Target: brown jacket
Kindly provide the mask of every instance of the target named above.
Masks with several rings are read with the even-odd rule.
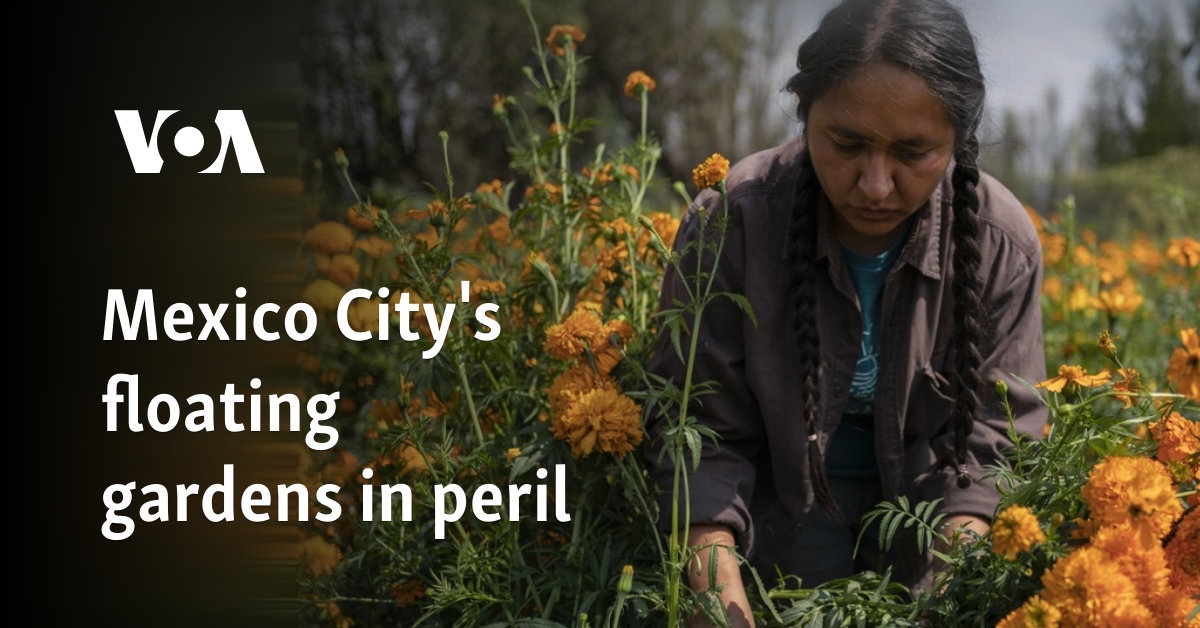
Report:
[[[954,349],[948,345],[953,321],[951,283],[951,187],[949,173],[918,213],[908,238],[885,283],[881,316],[880,365],[875,401],[876,453],[884,497],[943,498],[942,512],[993,518],[1000,497],[995,480],[984,467],[1003,463],[1010,424],[994,388],[996,380],[1006,380],[1018,432],[1040,438],[1047,418],[1047,408],[1021,379],[1032,384],[1046,378],[1040,296],[1042,277],[1041,248],[1033,226],[1021,203],[995,179],[983,174],[979,185],[982,296],[987,317],[982,355],[983,405],[969,441],[970,472],[974,481],[966,490],[956,487],[954,470],[937,464],[954,450],[947,420],[953,403],[951,388]],[[705,438],[699,468],[689,476],[691,524],[716,523],[731,527],[744,554],[754,553],[756,532],[762,545],[802,524],[815,503],[809,479],[806,429],[799,417],[798,349],[793,332],[785,242],[793,204],[797,161],[804,143],[800,137],[737,162],[727,177],[729,220],[714,289],[745,295],[758,326],[729,299],[720,297],[704,309],[693,382],[716,382],[716,392],[698,397],[692,413],[720,437],[717,443]],[[856,293],[829,225],[827,207],[819,216],[817,257],[820,269],[818,330],[821,339],[823,422],[818,442],[824,450],[838,425],[859,354],[862,323]],[[644,453],[660,491],[661,527],[669,527],[673,470],[669,457],[659,456],[660,441],[649,438]],[[682,220],[675,246],[677,252],[699,235],[698,204],[719,211],[721,198],[711,189],[700,194]],[[648,368],[682,385],[685,366],[664,336]],[[662,287],[661,308],[670,308],[688,300],[683,276],[668,269]],[[657,435],[671,420],[649,413],[650,435]]]

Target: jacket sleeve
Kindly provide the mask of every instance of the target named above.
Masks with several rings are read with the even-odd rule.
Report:
[[[732,528],[740,550],[747,552],[754,542],[749,506],[756,477],[754,459],[763,448],[763,428],[757,404],[745,380],[743,335],[744,313],[731,298],[716,296],[697,312],[693,296],[708,273],[713,273],[712,293],[742,293],[743,234],[735,211],[722,231],[713,217],[723,204],[721,196],[711,189],[701,193],[683,218],[674,245],[681,262],[665,271],[659,305],[658,338],[647,368],[652,375],[660,376],[675,389],[682,389],[688,376],[688,350],[694,340],[697,346],[690,379],[693,392],[688,403],[688,415],[715,434],[715,438],[700,437],[699,465],[694,467],[691,450],[685,446],[679,469],[668,451],[671,435],[679,431],[681,398],[662,398],[646,405],[647,436],[642,452],[658,490],[659,528],[668,533],[672,526],[672,504],[678,503],[678,526],[682,526],[687,512],[690,525],[719,524]],[[662,312],[682,311],[678,352],[662,317]],[[698,255],[701,234],[708,245],[723,241],[719,261],[708,246]],[[700,317],[694,339],[692,331],[696,316]],[[678,502],[674,489],[679,484]]]
[[[954,469],[942,469],[937,478],[944,501],[941,508],[945,513],[973,515],[989,521],[994,518],[1001,496],[994,471],[987,467],[1004,466],[1014,444],[1008,435],[1011,426],[1025,438],[1041,438],[1048,418],[1048,409],[1032,389],[1032,385],[1046,378],[1041,302],[1043,271],[1041,250],[1030,226],[1030,238],[1005,237],[996,225],[984,225],[982,246],[998,251],[990,265],[980,269],[980,277],[985,286],[983,303],[985,316],[982,344],[980,406],[968,444],[968,468],[973,481],[967,489],[957,488]],[[1012,410],[1012,424],[995,387],[1000,379],[1006,383],[1008,400]],[[946,435],[934,446],[938,453],[953,451],[952,436]]]

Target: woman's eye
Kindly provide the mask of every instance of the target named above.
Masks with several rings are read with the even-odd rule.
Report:
[[[842,142],[835,140],[831,140],[834,147],[838,150],[845,153],[853,153],[858,151],[860,146],[855,143]]]
[[[901,160],[908,162],[916,162],[928,155],[928,151],[903,151],[897,154]]]

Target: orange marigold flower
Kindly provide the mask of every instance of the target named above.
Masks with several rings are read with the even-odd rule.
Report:
[[[1091,513],[1091,518],[1101,526],[1113,526],[1125,523],[1130,525],[1143,545],[1158,543],[1170,530],[1184,510],[1176,494],[1166,466],[1153,459],[1137,456],[1109,456],[1094,466],[1080,492]]]
[[[543,348],[555,358],[564,361],[569,361],[582,356],[585,348],[594,347],[604,341],[603,325],[597,313],[577,307],[575,311],[560,323],[547,328]]]
[[[622,456],[640,444],[643,433],[641,421],[641,406],[614,388],[610,387],[589,391],[569,405],[563,413],[552,421],[550,431],[558,438],[567,442],[576,458],[585,457],[597,450]]]
[[[347,225],[341,222],[333,221],[324,221],[313,226],[305,233],[302,239],[302,245],[313,251],[326,254],[347,253],[352,249],[355,238],[353,230]]]
[[[379,328],[380,318],[378,309],[383,300],[377,297],[372,299],[356,299],[351,303],[346,312],[347,325],[352,329],[359,332],[373,332]]]
[[[1024,203],[1023,207],[1036,230],[1040,232],[1044,229],[1044,220],[1039,212],[1033,207]]]
[[[1156,274],[1165,262],[1164,256],[1144,232],[1136,232],[1129,247],[1129,255],[1138,266],[1147,274]]]
[[[1077,392],[1081,388],[1092,388],[1108,382],[1112,374],[1106,370],[1091,376],[1081,366],[1071,365],[1061,365],[1058,370],[1058,375],[1037,384],[1036,386],[1052,392],[1061,392],[1065,390],[1069,393]]]
[[[1125,277],[1128,272],[1128,261],[1126,252],[1118,243],[1106,240],[1099,245],[1099,256],[1096,261],[1096,265],[1099,271],[1099,276],[1102,283],[1109,284]]]
[[[348,207],[346,213],[346,222],[355,228],[361,231],[369,231],[375,229],[375,222],[381,209],[375,205],[363,205],[355,204]]]
[[[656,88],[656,81],[644,72],[640,70],[635,70],[627,76],[624,87],[624,92],[628,97],[637,99],[644,93],[648,93],[652,91]]]
[[[599,375],[586,363],[580,363],[569,368],[554,379],[547,391],[551,414],[555,416],[561,415],[569,405],[586,393],[598,388],[615,387],[617,383],[610,378]]]
[[[342,559],[342,553],[339,548],[320,537],[314,536],[302,540],[299,544],[299,556],[300,562],[308,573],[315,577],[322,577],[330,575]]]
[[[1116,399],[1122,402],[1125,408],[1131,407],[1137,395],[1144,391],[1144,387],[1142,382],[1140,373],[1136,369],[1123,367],[1117,369],[1117,373],[1121,376],[1120,380],[1114,382],[1112,390]]]
[[[1144,604],[1162,595],[1168,589],[1170,573],[1163,547],[1160,543],[1153,543],[1147,546],[1143,545],[1138,541],[1136,532],[1127,523],[1117,526],[1111,526],[1099,529],[1090,541],[1090,545],[1102,551],[1119,570],[1134,583],[1139,598]]]
[[[564,24],[555,24],[551,29],[545,41],[551,51],[558,56],[563,56],[568,49],[574,50],[577,44],[581,42],[586,38],[586,34],[576,25]]]
[[[346,292],[335,283],[327,279],[316,279],[302,289],[299,296],[300,301],[309,304],[319,311],[335,311]]]
[[[1022,606],[1015,610],[998,623],[996,628],[1057,628],[1060,624],[1062,615],[1060,611],[1040,596],[1035,594],[1025,602]]]
[[[367,256],[376,259],[381,259],[392,251],[393,245],[389,240],[375,235],[371,235],[360,239],[355,242],[354,247],[357,250],[363,251]]]
[[[715,186],[724,181],[730,166],[728,159],[718,153],[713,153],[693,170],[693,182],[698,191]]]
[[[1062,626],[1147,626],[1153,624],[1154,619],[1148,608],[1138,600],[1135,586],[1101,550],[1086,545],[1060,559],[1050,568],[1043,573],[1042,582],[1045,588],[1041,594],[1045,601],[1060,611]]]
[[[1090,302],[1091,306],[1104,311],[1110,314],[1131,313],[1137,310],[1145,300],[1138,291],[1135,281],[1129,277],[1125,277],[1120,283],[1108,289],[1100,290]]]
[[[360,264],[351,254],[341,253],[332,257],[326,274],[329,279],[340,286],[347,287],[357,281],[360,273]]]
[[[991,527],[990,532],[993,553],[1004,556],[1009,561],[1014,560],[1019,553],[1029,551],[1034,545],[1045,541],[1046,537],[1039,524],[1036,516],[1026,507],[1019,505],[1012,505],[997,515]]]
[[[1200,617],[1193,616],[1193,612],[1198,606],[1197,598],[1200,594],[1194,591],[1190,593],[1180,588],[1173,588],[1166,591],[1155,599],[1150,601],[1151,610],[1155,615],[1158,621],[1157,626],[1175,626],[1187,628],[1200,628]]]
[[[1175,349],[1170,358],[1166,375],[1169,382],[1173,384],[1178,392],[1200,403],[1200,335],[1195,327],[1181,330],[1180,335],[1183,346]]]
[[[492,110],[495,115],[501,116],[506,114],[507,97],[500,94],[494,94],[492,102]]]
[[[1067,238],[1061,234],[1046,232],[1039,232],[1039,238],[1041,242],[1043,253],[1043,261],[1045,266],[1053,266],[1064,260],[1067,244]]]
[[[425,597],[425,590],[424,583],[419,579],[415,578],[411,578],[402,583],[393,583],[390,587],[390,593],[399,608],[410,605],[420,599]]]
[[[1191,237],[1184,237],[1180,238],[1174,238],[1169,241],[1168,247],[1166,253],[1166,257],[1175,264],[1182,267],[1194,268],[1200,265],[1200,241]]]
[[[1192,595],[1200,595],[1200,508],[1193,507],[1184,515],[1170,540],[1165,547],[1165,552],[1170,571],[1170,582],[1172,587],[1189,592]]]
[[[1149,428],[1157,445],[1155,459],[1167,465],[1175,481],[1187,481],[1200,475],[1200,423],[1187,418],[1178,412],[1173,411],[1161,420],[1150,424]]]

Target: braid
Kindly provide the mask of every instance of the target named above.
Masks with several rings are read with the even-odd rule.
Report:
[[[954,300],[954,330],[950,344],[957,349],[956,369],[957,373],[957,400],[950,415],[954,433],[955,465],[958,476],[957,483],[960,488],[969,487],[971,479],[966,470],[967,439],[973,429],[973,420],[981,405],[979,394],[981,380],[980,369],[982,360],[980,348],[983,333],[981,328],[982,310],[978,275],[981,261],[978,243],[979,224],[978,220],[979,200],[976,189],[979,179],[977,163],[978,141],[971,135],[959,152],[952,177],[954,191],[952,236],[954,242],[952,291]]]
[[[817,208],[821,193],[810,156],[806,150],[801,157],[795,202],[789,228],[787,250],[791,263],[790,285],[793,309],[793,328],[800,353],[801,392],[803,401],[802,414],[808,438],[809,467],[811,482],[816,499],[827,512],[836,518],[840,517],[840,512],[829,488],[818,438],[821,422],[821,355],[816,313],[817,307],[816,296],[817,269],[814,263]]]

